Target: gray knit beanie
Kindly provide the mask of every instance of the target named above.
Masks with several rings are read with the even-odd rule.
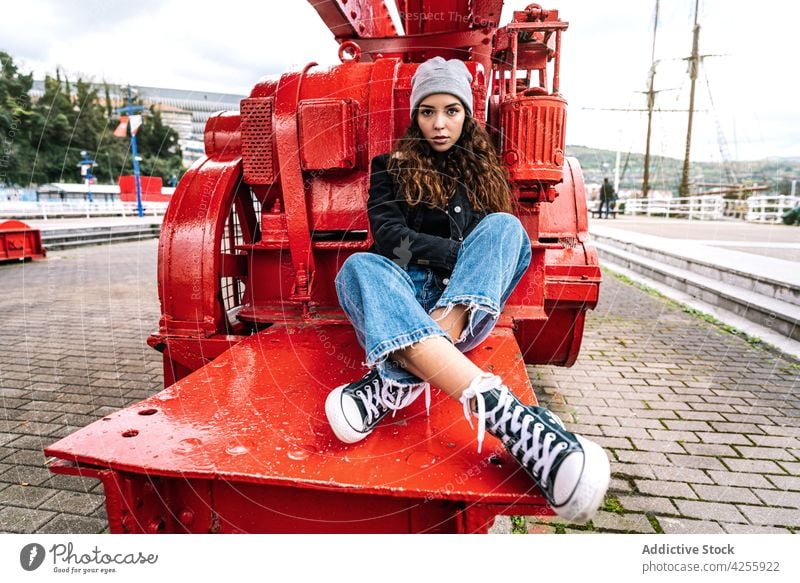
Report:
[[[444,93],[451,94],[459,98],[465,107],[468,115],[472,115],[473,107],[473,97],[471,89],[472,76],[463,61],[456,59],[447,60],[437,56],[426,61],[419,66],[412,79],[412,89],[410,101],[412,120],[415,112],[421,101],[430,95],[438,93]]]

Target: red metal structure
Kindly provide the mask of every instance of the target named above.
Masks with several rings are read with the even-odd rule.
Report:
[[[400,0],[401,31],[381,0],[313,0],[312,4],[340,43],[340,65],[322,69],[313,63],[256,85],[237,113],[223,112],[210,117],[205,132],[206,155],[181,179],[162,225],[158,273],[162,318],[149,343],[164,354],[165,391],[98,421],[47,448],[46,453],[61,459],[51,466],[54,472],[99,477],[104,483],[112,532],[485,532],[497,514],[548,514],[547,504],[519,467],[502,449],[477,454],[474,435],[457,405],[435,392],[430,418],[422,405],[409,407],[383,423],[370,438],[350,447],[339,443],[328,427],[322,403],[330,388],[362,376],[363,353],[337,301],[333,278],[348,255],[368,249],[372,242],[365,210],[371,157],[387,150],[408,126],[411,79],[419,62],[436,55],[463,58],[472,73],[476,115],[492,134],[508,168],[522,221],[532,239],[533,261],[488,340],[467,355],[482,368],[495,370],[523,399],[535,400],[524,364],[572,365],[580,348],[585,311],[596,306],[600,280],[597,256],[588,239],[583,181],[577,161],[563,158],[566,103],[559,93],[559,40],[567,25],[556,12],[532,5],[499,28],[502,0]]]
[[[9,220],[0,223],[0,262],[15,261],[33,259],[40,259],[46,257],[46,251],[42,244],[40,229],[34,229],[25,223],[17,220]]]
[[[170,202],[170,194],[163,194],[163,182],[161,177],[157,176],[140,176],[140,193],[142,202]],[[135,176],[131,175],[122,175],[118,177],[118,183],[120,191],[120,200],[123,202],[136,202],[136,189]]]

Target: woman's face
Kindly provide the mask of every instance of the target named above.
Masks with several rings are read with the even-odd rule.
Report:
[[[428,96],[420,102],[417,115],[417,122],[423,136],[434,151],[439,152],[446,152],[457,142],[462,132],[466,114],[463,104],[457,97],[446,93],[439,93]]]

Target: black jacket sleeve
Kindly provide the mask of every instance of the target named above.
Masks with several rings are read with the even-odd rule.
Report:
[[[407,220],[407,205],[403,196],[398,193],[393,180],[387,171],[388,153],[374,157],[371,166],[371,175],[367,208],[372,235],[375,242],[374,250],[405,268],[410,263],[438,270],[450,271],[454,268],[461,245],[459,241],[418,232],[409,227]]]

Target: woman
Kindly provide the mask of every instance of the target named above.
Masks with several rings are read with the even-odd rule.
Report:
[[[335,388],[326,399],[326,414],[336,437],[349,444],[365,438],[386,415],[408,405],[424,392],[429,406],[429,382],[462,403],[468,422],[477,417],[479,452],[486,431],[500,439],[538,485],[558,515],[578,523],[589,520],[601,504],[609,481],[609,462],[599,445],[568,432],[559,418],[545,408],[523,405],[496,375],[483,371],[463,355],[488,337],[506,301],[531,262],[531,243],[519,220],[511,212],[511,197],[503,168],[485,131],[473,119],[472,77],[463,62],[435,57],[420,65],[412,80],[411,125],[392,152],[372,159],[368,212],[375,245],[371,253],[356,253],[345,261],[335,281],[340,303],[353,324],[371,371],[360,380]]]

